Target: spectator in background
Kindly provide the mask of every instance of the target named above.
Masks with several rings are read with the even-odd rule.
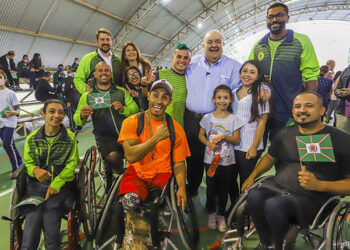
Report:
[[[8,87],[15,90],[20,89],[16,66],[14,62],[15,52],[12,50],[9,51],[9,52],[1,57],[0,58],[0,64],[2,64],[2,68],[6,74],[6,75],[8,79],[9,83]]]
[[[318,79],[318,85],[317,94],[318,92],[321,96],[323,100],[323,104],[326,108],[328,107],[329,99],[331,93],[333,82],[333,80],[328,79],[327,76],[329,72],[329,67],[326,65],[324,65],[320,67]],[[322,118],[321,120],[323,120],[323,115]]]
[[[3,146],[9,157],[12,167],[12,173],[22,164],[22,160],[18,151],[14,143],[14,139],[13,137],[14,131],[17,125],[17,117],[20,111],[19,104],[17,97],[15,93],[9,89],[5,87],[6,76],[3,70],[0,70],[0,131],[0,139],[2,140]]]
[[[64,73],[64,68],[63,64],[59,64],[58,66],[58,70],[53,74],[53,84],[55,88],[61,87],[64,83],[65,74]]]
[[[78,59],[80,58],[75,58],[73,63],[71,67],[72,67],[72,72],[76,72],[77,69],[79,65],[80,60]]]
[[[36,79],[41,77],[43,76],[45,72],[43,69],[43,67],[40,54],[39,53],[35,53],[33,56],[33,58],[30,62],[29,64],[30,66],[30,88],[32,89],[34,88],[35,90],[37,86],[36,82]]]
[[[43,102],[49,99],[57,99],[56,89],[51,86],[49,82],[51,78],[51,73],[49,72],[45,72],[42,78],[38,81],[37,86],[37,90],[36,88],[35,95],[36,99]]]
[[[30,70],[29,59],[28,55],[23,55],[22,59],[19,63],[18,61],[17,68],[18,70],[19,78],[30,78]]]
[[[350,133],[350,64],[341,74],[339,77],[339,81],[336,88],[335,93],[336,96],[341,99],[339,102],[339,106],[338,104],[336,110],[337,128],[338,128],[349,133]]]
[[[333,79],[333,83],[331,96],[330,97],[330,101],[328,105],[326,115],[325,122],[328,123],[329,123],[330,120],[333,119],[331,116],[333,112],[335,109],[337,102],[337,98],[334,93],[337,86],[338,80],[339,82],[339,77],[341,73],[341,71],[337,71]],[[336,117],[334,113],[334,121],[333,126],[336,126]]]
[[[327,76],[326,77],[331,80],[333,80],[334,76],[334,69],[336,64],[334,60],[331,59],[327,61],[326,64],[329,68],[329,71]]]

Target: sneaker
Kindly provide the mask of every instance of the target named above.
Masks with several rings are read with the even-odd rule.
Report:
[[[275,248],[272,246],[267,246],[263,244],[260,242],[256,248],[253,250],[272,250]]]
[[[223,216],[217,216],[217,220],[218,230],[220,232],[225,232],[227,230],[227,226],[225,221],[225,217]]]
[[[209,213],[208,220],[208,228],[211,230],[216,230],[216,213],[211,213],[210,215]]]

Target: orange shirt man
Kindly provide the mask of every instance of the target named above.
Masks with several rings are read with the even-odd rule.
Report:
[[[169,137],[170,133],[165,120],[165,110],[172,100],[172,87],[167,81],[162,80],[154,82],[148,95],[149,107],[144,116],[144,127],[139,137],[137,134],[137,115],[131,116],[124,120],[119,137],[118,142],[122,144],[124,149],[128,167],[121,181],[119,193],[122,197],[121,201],[125,210],[133,208],[142,200],[146,199],[149,189],[157,187],[163,189],[171,176],[173,170],[178,185],[177,198],[178,205],[184,207],[187,199],[185,190],[186,174],[186,169],[185,160],[190,154],[186,136],[182,127],[173,119],[175,134],[175,141],[173,151],[173,155],[174,167],[171,166],[171,145]]]

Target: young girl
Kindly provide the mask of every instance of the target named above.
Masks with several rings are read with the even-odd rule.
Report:
[[[140,71],[137,67],[133,66],[131,66],[126,69],[124,73],[123,82],[123,86],[132,97],[137,104],[139,108],[140,112],[144,111],[148,109],[148,102],[147,97],[148,89],[148,85],[141,85],[141,79],[142,75]]]
[[[231,104],[233,99],[232,91],[227,85],[219,85],[214,91],[213,100],[216,105],[216,110],[213,112],[205,115],[200,122],[200,127],[199,138],[202,143],[206,145],[204,159],[204,163],[207,173],[206,181],[207,187],[207,197],[206,206],[209,214],[208,221],[208,228],[212,230],[218,229],[220,232],[224,232],[227,228],[224,215],[227,201],[229,181],[232,181],[233,167],[235,160],[233,144],[237,145],[240,141],[240,135],[239,128],[243,125],[239,118],[232,114]],[[210,165],[213,161],[215,156],[220,156],[220,162],[215,172],[215,164]]]
[[[255,167],[255,166],[263,151],[263,144],[262,140],[269,111],[269,103],[264,103],[260,97],[259,99],[259,90],[263,81],[266,85],[267,83],[257,61],[253,60],[249,60],[243,64],[240,70],[240,78],[242,83],[241,87],[233,91],[234,98],[233,105],[233,113],[240,118],[244,125],[240,130],[241,139],[239,145],[235,146],[235,155],[238,168],[238,173],[240,177],[240,187]],[[237,173],[236,171],[234,178],[237,179]]]
[[[0,138],[3,143],[3,147],[7,153],[9,157],[12,167],[12,173],[22,164],[22,160],[20,155],[15,145],[13,136],[17,125],[17,117],[20,111],[19,102],[17,97],[15,93],[11,90],[5,87],[6,76],[4,71],[0,70]]]

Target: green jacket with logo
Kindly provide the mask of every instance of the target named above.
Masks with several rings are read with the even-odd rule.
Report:
[[[82,59],[78,67],[75,75],[74,82],[76,89],[82,94],[85,92],[86,84],[93,84],[89,80],[94,78],[93,74],[96,66],[99,63],[105,60],[98,54],[97,50],[87,54],[82,58]],[[113,72],[112,77],[112,81],[115,86],[121,86],[122,81],[121,62],[119,56],[114,53],[112,55],[112,70]]]
[[[273,94],[272,97],[273,109],[272,116],[281,121],[287,121],[289,117],[293,117],[291,113],[293,100],[303,89],[303,81],[307,82],[311,80],[317,80],[319,65],[314,48],[310,40],[306,35],[293,32],[292,30],[288,30],[287,35],[282,39],[284,39],[278,47],[273,59],[272,57],[268,41],[270,33],[266,34],[261,40],[257,41],[252,50],[249,59],[259,61],[264,74],[269,75],[271,82]]]
[[[39,167],[48,171],[52,174],[52,178],[50,182],[49,186],[59,192],[66,183],[74,180],[74,171],[79,161],[78,155],[77,142],[74,133],[67,129],[62,124],[56,139],[51,145],[46,139],[46,136],[44,132],[44,126],[31,133],[26,139],[24,150],[24,161],[30,181],[39,182],[35,177],[33,172],[34,168]],[[36,183],[44,186],[47,184],[41,183]]]

